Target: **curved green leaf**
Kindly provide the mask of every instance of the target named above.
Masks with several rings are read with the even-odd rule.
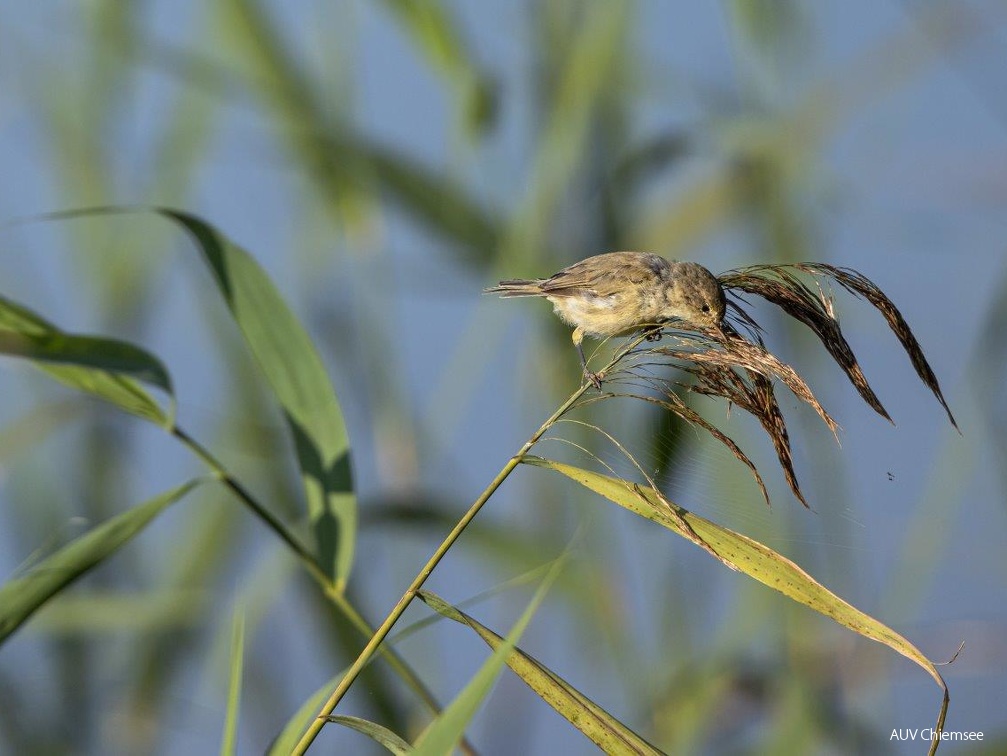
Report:
[[[414,752],[413,747],[406,741],[393,731],[379,724],[357,717],[337,715],[328,716],[328,721],[353,729],[367,736],[396,756],[400,756]]]
[[[227,705],[227,710],[220,752],[221,756],[234,756],[237,752],[237,740],[244,658],[245,632],[245,620],[244,613],[240,608],[235,611],[232,626],[232,638],[230,662],[230,678]]]
[[[111,339],[67,334],[26,307],[0,296],[0,354],[28,360],[57,380],[72,388],[95,395],[125,411],[166,428],[173,424],[174,398],[170,375],[160,360],[150,353],[129,343]],[[167,412],[139,385],[140,381],[162,390],[171,398]]]
[[[507,665],[546,702],[608,754],[660,754],[661,752],[545,666],[516,647],[506,661]],[[420,591],[420,598],[441,615],[470,627],[493,649],[497,650],[505,643],[505,639],[429,591]]]
[[[419,756],[437,756],[452,752],[464,736],[466,728],[488,694],[514,651],[517,643],[564,565],[568,551],[557,559],[541,582],[529,604],[505,638],[494,648],[493,652],[465,687],[417,739],[415,752]],[[451,607],[433,594],[421,593],[421,598],[439,612],[445,611],[444,607]]]
[[[727,566],[745,574],[849,628],[865,637],[883,644],[906,657],[928,672],[944,692],[944,700],[938,720],[938,729],[942,727],[949,699],[947,686],[934,664],[904,637],[872,617],[862,612],[821,585],[795,563],[762,544],[692,513],[672,503],[655,490],[580,468],[537,457],[526,456],[524,463],[557,471],[624,508],[666,527],[700,546]]]
[[[268,756],[288,756],[293,751],[301,737],[313,720],[316,714],[330,694],[333,689],[338,685],[346,670],[342,670],[326,682],[313,693],[288,720],[281,731],[269,747]]]
[[[191,214],[159,207],[156,212],[182,226],[193,236],[233,317],[283,409],[293,438],[305,488],[309,515],[314,533],[319,563],[341,591],[351,570],[357,523],[356,499],[353,492],[349,442],[341,410],[322,361],[310,338],[269,278],[251,255],[204,221]]]
[[[356,499],[353,490],[349,443],[340,407],[320,357],[312,341],[265,272],[251,255],[209,224],[192,214],[164,207],[105,206],[51,213],[38,218],[56,220],[102,215],[133,214],[153,212],[181,226],[193,237],[234,319],[284,411],[294,442],[305,488],[308,512],[315,538],[318,563],[339,592],[344,588],[352,565],[357,523]],[[171,428],[174,422],[129,378],[113,373],[111,383],[104,372],[71,364],[45,367],[57,377],[118,404],[122,408]],[[167,374],[156,359],[136,348],[92,340],[88,345],[99,353],[98,359],[105,367],[159,381],[170,390]],[[6,303],[6,311],[0,310],[0,326],[37,337],[56,331],[50,324],[19,305]],[[145,354],[149,364],[141,372],[138,360]]]
[[[83,574],[112,554],[136,535],[153,519],[171,504],[182,498],[201,481],[192,480],[108,520],[35,565],[25,574],[11,580],[0,588],[0,643],[2,643],[42,605]]]

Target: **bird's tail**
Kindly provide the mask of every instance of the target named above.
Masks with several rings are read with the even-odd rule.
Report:
[[[482,293],[491,294],[499,294],[503,297],[542,296],[541,280],[531,280],[517,279],[500,281],[498,285],[484,289]]]

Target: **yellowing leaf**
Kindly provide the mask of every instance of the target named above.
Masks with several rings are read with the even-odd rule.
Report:
[[[868,638],[883,644],[910,659],[930,674],[945,693],[938,721],[938,729],[943,726],[949,699],[947,687],[935,665],[904,637],[869,615],[862,612],[821,585],[795,563],[764,545],[675,505],[654,489],[637,485],[587,470],[541,458],[524,457],[523,463],[555,470],[615,503],[671,530],[702,547],[730,568],[742,572],[798,602],[805,605]]]
[[[660,754],[661,752],[545,666],[516,647],[506,660],[507,665],[547,703],[608,754]],[[492,649],[497,650],[505,643],[505,639],[430,592],[421,591],[420,598],[439,613],[448,618],[472,628]]]

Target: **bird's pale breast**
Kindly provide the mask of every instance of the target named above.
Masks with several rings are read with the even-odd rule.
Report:
[[[586,292],[571,296],[547,296],[557,315],[567,324],[579,327],[588,335],[603,337],[616,335],[637,329],[641,326],[658,320],[660,310],[656,296],[643,295],[634,287],[602,296],[596,295]]]

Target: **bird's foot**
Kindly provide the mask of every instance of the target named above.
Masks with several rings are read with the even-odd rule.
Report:
[[[584,378],[593,385],[596,389],[601,390],[602,382],[605,376],[604,372],[595,373],[585,369],[584,372]]]

